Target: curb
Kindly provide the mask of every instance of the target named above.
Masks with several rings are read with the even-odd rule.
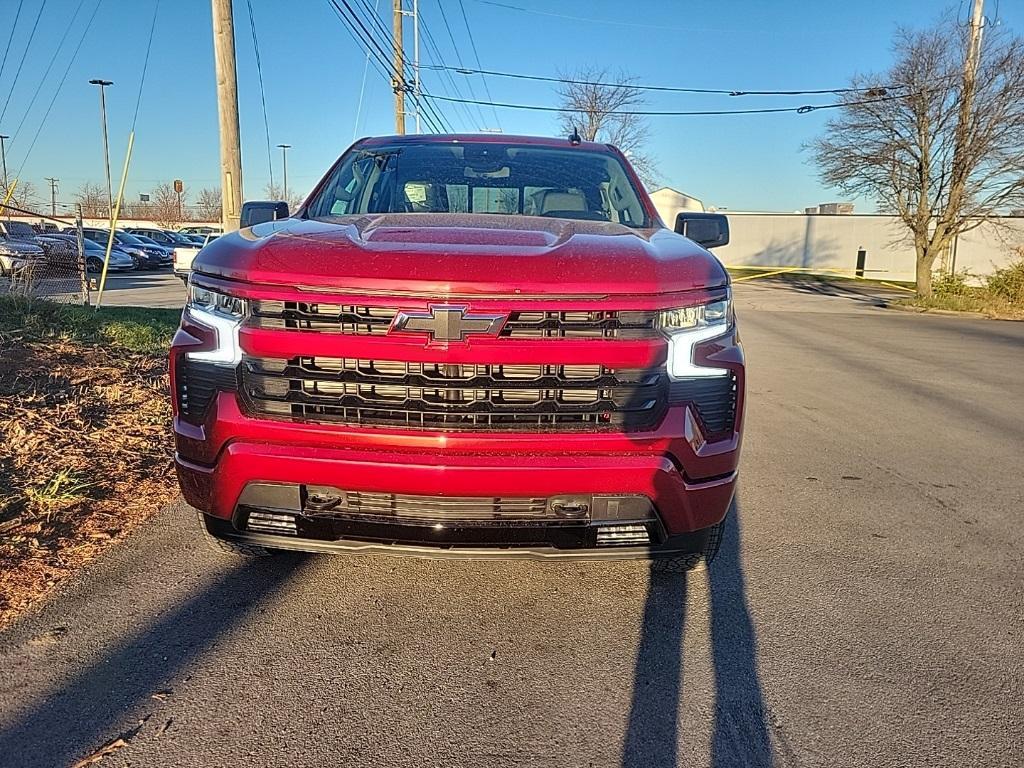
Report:
[[[885,303],[882,307],[889,309],[917,314],[926,314],[953,317],[980,319],[1014,322],[1024,322],[1024,318],[1019,318],[996,316],[989,315],[981,312],[969,311],[962,311],[933,308],[925,308],[908,305]]]

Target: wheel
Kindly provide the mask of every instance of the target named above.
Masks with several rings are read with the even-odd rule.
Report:
[[[708,536],[702,552],[681,554],[652,560],[652,571],[666,573],[681,573],[692,570],[698,566],[702,559],[709,566],[717,555],[721,545],[725,524],[724,520],[708,529]]]
[[[87,259],[86,269],[89,274],[96,274],[101,272],[103,263],[102,260],[96,259]]]
[[[277,551],[261,546],[241,543],[223,539],[215,536],[208,531],[205,524],[201,520],[200,525],[203,536],[208,546],[217,552],[229,554],[237,557],[254,558],[268,557],[274,555]]]

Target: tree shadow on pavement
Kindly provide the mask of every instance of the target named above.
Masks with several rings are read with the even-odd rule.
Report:
[[[768,768],[775,763],[768,731],[767,711],[757,671],[755,632],[746,600],[744,577],[740,560],[739,502],[734,501],[727,518],[721,549],[708,571],[713,672],[715,687],[714,727],[711,748],[712,768]],[[678,766],[679,717],[683,684],[683,642],[687,588],[687,575],[657,573],[652,568],[635,668],[633,692],[622,765],[627,768]],[[685,735],[686,723],[681,724]]]
[[[224,573],[186,601],[170,609],[157,620],[107,650],[94,661],[24,713],[0,727],[0,764],[10,757],[18,767],[69,765],[89,754],[123,731],[130,733],[136,728],[142,707],[154,693],[174,685],[175,677],[188,668],[226,633],[243,622],[250,613],[286,586],[305,556],[281,553],[275,557],[243,562]]]

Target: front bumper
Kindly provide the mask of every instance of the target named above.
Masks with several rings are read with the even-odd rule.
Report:
[[[640,431],[452,431],[322,423],[262,417],[244,409],[239,394],[226,390],[215,394],[199,420],[175,412],[176,464],[185,500],[203,513],[209,531],[219,537],[270,547],[320,551],[386,551],[425,556],[475,557],[602,558],[651,557],[700,550],[707,530],[723,520],[735,493],[745,402],[743,355],[735,331],[709,342],[699,350],[703,364],[728,368],[735,376],[738,395],[732,431],[705,435],[700,414],[691,404],[669,405],[657,425]],[[258,484],[317,486],[371,494],[416,496],[429,506],[461,498],[471,499],[619,495],[648,499],[650,538],[645,546],[595,547],[594,519],[575,530],[558,521],[534,520],[532,534],[518,521],[515,536],[499,524],[448,520],[436,533],[427,525],[414,529],[398,515],[373,528],[350,519],[328,528],[312,528],[304,510],[298,509],[298,526],[288,535],[249,530],[244,497],[247,487]],[[172,389],[177,390],[175,357],[204,343],[199,329],[180,330],[172,351]],[[271,354],[254,346],[264,338],[251,333],[242,342],[248,354]],[[624,355],[629,342],[609,343],[606,354]],[[305,348],[334,341],[311,335],[301,338]],[[266,512],[281,511],[266,504]],[[274,356],[291,355],[275,349]]]

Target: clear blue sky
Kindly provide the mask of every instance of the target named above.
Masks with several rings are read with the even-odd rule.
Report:
[[[680,0],[591,0],[581,3],[535,0],[463,0],[484,69],[551,75],[589,65],[620,69],[649,84],[738,89],[830,88],[844,85],[852,74],[884,70],[891,61],[890,41],[897,25],[929,25],[943,10],[931,0],[861,0],[857,2],[726,0],[699,3]],[[61,178],[59,200],[69,201],[82,181],[104,181],[97,91],[86,81],[99,76],[116,82],[107,92],[113,173],[119,175],[137,94],[154,0],[105,0],[29,157],[24,157],[96,0],[83,0],[79,19],[60,50],[57,45],[80,0],[46,0],[39,26],[0,124],[0,133],[17,134],[8,143],[8,171],[34,182],[42,195],[47,175]],[[252,0],[261,52],[272,145],[289,142],[289,185],[305,193],[354,137],[393,132],[391,90],[371,66],[358,127],[355,120],[365,59],[325,0]],[[822,187],[801,145],[820,132],[828,113],[824,111],[805,115],[651,118],[651,151],[658,158],[661,181],[710,203],[732,209],[791,210],[837,198],[835,191]],[[128,190],[132,198],[162,181],[181,177],[193,192],[218,181],[218,137],[209,0],[162,0],[142,102]],[[253,44],[244,0],[235,0],[235,14],[245,194],[259,198],[270,175]],[[469,121],[457,104],[441,106],[458,130],[499,127],[510,133],[550,134],[556,131],[556,115],[500,109]],[[458,0],[420,0],[422,18],[440,47],[445,63],[457,63],[439,8],[443,6],[465,65],[475,66]],[[828,102],[829,97],[749,97],[653,95],[647,105],[653,109],[710,109]],[[25,0],[0,83],[0,110],[8,97],[33,22],[44,0]],[[552,85],[490,77],[486,82],[494,101],[555,105]],[[1024,9],[1012,2],[988,3],[987,16],[1014,30],[1024,25]],[[6,24],[0,30],[0,56],[19,0],[2,0]],[[439,74],[425,71],[424,82],[433,93],[444,93]],[[475,96],[484,97],[484,85],[478,77],[471,80]],[[273,149],[274,172],[280,182],[280,150]],[[389,26],[390,0],[377,0]],[[468,94],[466,76],[455,74],[463,94]],[[29,104],[40,81],[43,87],[30,110]],[[405,35],[411,52],[411,23]],[[45,81],[42,73],[57,55]]]

